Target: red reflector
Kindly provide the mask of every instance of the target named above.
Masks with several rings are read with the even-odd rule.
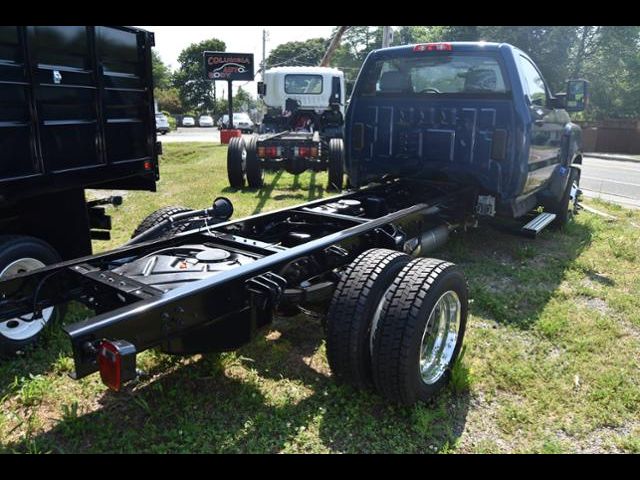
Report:
[[[101,378],[104,384],[115,391],[119,391],[121,387],[121,372],[122,360],[117,348],[111,343],[107,341],[103,341],[100,345],[98,356],[98,362]]]
[[[122,340],[116,341],[111,341],[103,340],[100,344],[98,351],[98,357],[97,361],[102,381],[107,386],[111,389],[116,391],[120,390],[124,382],[134,379],[136,375],[135,361],[136,353],[135,345]]]
[[[144,164],[144,169],[147,170],[151,170],[153,167],[153,165],[151,161],[145,161]]]
[[[426,44],[419,44],[414,46],[413,50],[414,52],[437,51],[452,51],[452,45],[448,43],[428,43]]]

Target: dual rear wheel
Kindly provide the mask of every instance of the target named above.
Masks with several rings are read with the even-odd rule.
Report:
[[[256,136],[251,136],[248,140],[238,137],[234,137],[230,141],[227,153],[227,167],[229,183],[231,187],[239,189],[245,187],[245,177],[247,185],[251,188],[262,188],[264,179],[264,172],[260,160],[257,155],[257,140]]]
[[[337,286],[327,314],[327,355],[330,366],[337,380],[359,388],[372,387],[389,400],[406,405],[427,400],[447,384],[451,370],[462,346],[468,311],[468,286],[460,267],[441,260],[424,258],[414,259],[405,254],[385,249],[374,249],[363,253],[347,267]]]

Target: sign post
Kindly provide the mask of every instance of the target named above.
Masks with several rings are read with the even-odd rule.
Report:
[[[204,65],[206,78],[212,81],[221,80],[226,80],[228,83],[228,113],[229,117],[228,130],[234,130],[233,119],[233,99],[232,82],[240,80],[247,81],[252,81],[254,78],[254,56],[250,53],[238,53],[220,52],[204,51]]]

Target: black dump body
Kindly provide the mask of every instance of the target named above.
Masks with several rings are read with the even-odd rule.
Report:
[[[158,178],[157,158],[151,61],[152,33],[128,27],[82,26],[0,26],[0,207],[14,204],[21,199],[74,189],[91,188],[137,189],[155,191],[155,183]]]

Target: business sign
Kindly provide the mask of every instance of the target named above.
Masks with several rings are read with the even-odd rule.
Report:
[[[254,55],[242,53],[216,52],[204,51],[204,58],[206,78],[210,80],[223,80],[230,81],[243,80],[250,81],[254,79]]]

